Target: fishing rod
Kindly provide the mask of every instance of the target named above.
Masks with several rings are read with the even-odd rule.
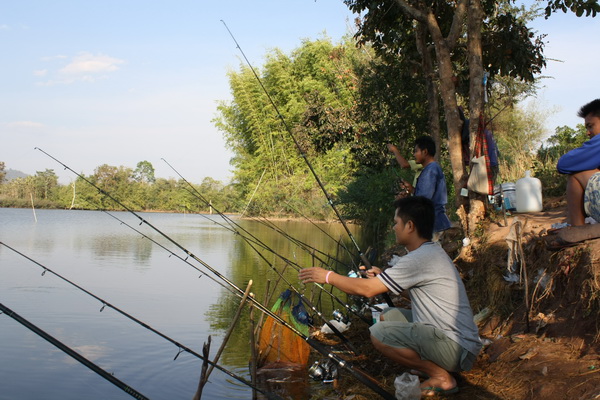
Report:
[[[229,223],[231,227],[227,227],[219,223],[219,225],[239,235],[258,255],[288,286],[291,290],[297,294],[304,303],[308,307],[320,318],[343,343],[350,350],[357,355],[359,355],[358,351],[352,344],[329,319],[325,317],[307,297],[302,293],[270,262],[267,259],[253,244],[257,244],[283,260],[288,265],[295,266],[297,271],[301,269],[297,264],[277,253],[248,231],[223,214],[217,209],[213,207],[218,214]],[[206,203],[206,200],[173,166],[163,159],[194,191],[195,193],[188,190],[188,192],[202,200]],[[235,225],[253,238],[251,239],[244,235],[234,228]],[[350,306],[342,302],[338,298],[338,301],[350,310]],[[365,322],[371,322],[364,318]],[[336,295],[330,294],[334,297]]]
[[[184,351],[204,361],[242,383],[260,392],[269,398],[280,399],[280,397],[264,391],[242,377],[235,374],[210,360],[152,327],[110,303],[56,272],[3,242],[0,241],[0,245],[4,246],[15,253],[35,264],[43,269],[42,276],[48,272],[95,299],[99,301],[102,305],[100,312],[104,311],[104,308],[109,307],[123,316],[152,332],[175,345],[179,350],[174,360]],[[138,231],[136,231],[145,237],[151,240],[150,238]],[[127,224],[121,221],[125,226]]]
[[[134,398],[142,400],[148,400],[150,399],[117,378],[111,373],[108,372],[78,353],[26,319],[21,316],[9,308],[0,303],[0,314],[5,314],[30,330],[82,364],[91,370],[116,386]]]
[[[169,253],[169,257],[174,256],[198,271],[201,275],[199,277],[205,276],[222,287],[240,298],[244,297],[239,293],[235,291],[229,286],[218,280],[212,276],[205,273],[199,268],[195,265],[186,260],[188,258],[184,258],[172,251],[168,248],[132,226],[109,212],[105,210],[101,210],[124,225],[139,234],[144,238],[150,241],[163,249]]]
[[[338,259],[325,252],[318,249],[299,239],[294,237],[275,224],[274,222],[267,219],[268,218],[253,217],[252,216],[252,220],[257,222],[266,227],[277,233],[296,245],[309,254],[314,257],[323,264],[328,265],[328,262],[322,259],[320,256],[326,257],[329,261],[334,262],[341,265],[345,265],[345,263]]]
[[[265,306],[252,297],[247,298],[258,309],[300,337],[321,354],[335,362],[340,368],[344,368],[357,379],[384,398],[390,400],[396,400],[395,396],[391,394],[378,385],[374,379],[361,370],[354,367],[348,362],[328,349],[322,344],[315,339],[304,334],[280,316],[270,310]],[[236,285],[215,269],[195,255],[190,251],[157,228],[121,202],[86,178],[40,148],[35,148],[67,169],[92,186],[102,194],[112,200],[117,204],[140,220],[140,224],[145,224],[203,266],[222,280],[238,292],[245,293],[245,291]]]
[[[299,272],[302,268],[300,265],[279,254],[246,229],[227,216],[218,209],[212,206],[214,211],[224,220],[229,224],[229,228],[219,223],[223,228],[227,229],[240,236],[252,249],[256,251],[269,267],[283,279],[301,298],[306,304],[310,308],[327,324],[336,335],[350,347],[355,349],[350,343],[329,320],[322,316],[322,313],[299,291],[293,287],[293,286],[252,244],[260,246],[293,267]],[[331,292],[326,290],[321,284],[314,284],[328,294],[348,311],[354,314],[368,324],[372,326],[372,320],[367,318],[345,302],[340,299]],[[184,189],[208,206],[211,203],[188,181],[166,160],[162,159],[191,189]],[[242,234],[239,230],[242,230],[246,235]],[[319,260],[325,264],[324,260]],[[210,220],[216,223],[216,221]]]
[[[262,89],[265,93],[285,129],[288,133],[322,191],[331,207],[354,245],[364,265],[368,269],[372,267],[371,263],[361,249],[342,216],[335,205],[331,197],[324,186],[302,148],[278,108],[253,67],[225,22],[221,20],[225,27],[229,33],[258,82]],[[387,292],[383,294],[386,303],[391,307],[395,307]],[[359,276],[366,278],[366,270],[354,269]]]
[[[341,240],[337,240],[321,227],[313,221],[310,219],[299,210],[290,204],[290,202],[286,202],[286,205],[293,209],[294,211],[322,232],[328,237],[345,250],[348,255],[350,255],[352,259],[354,256]]]
[[[355,347],[351,343],[337,328],[322,315],[318,309],[291,284],[285,279],[284,275],[280,273],[272,266],[271,266],[278,274],[288,285],[293,291],[297,293],[306,304],[310,308],[318,315],[343,342],[351,351],[358,355],[359,354]],[[107,214],[139,234],[144,238],[149,240],[160,247],[198,271],[202,273],[202,271],[194,265],[188,262],[187,260],[173,252],[169,249],[130,225],[120,219],[114,215],[106,211],[103,211]],[[203,274],[207,277],[231,292],[244,300],[244,296],[239,293],[234,291],[229,287],[209,275]],[[222,225],[224,228],[228,228]],[[268,261],[264,260],[269,264]],[[256,251],[258,250],[252,248]]]

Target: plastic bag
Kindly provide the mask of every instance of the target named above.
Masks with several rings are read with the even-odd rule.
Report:
[[[348,329],[351,324],[349,321],[347,324],[336,320],[330,320],[329,323],[335,327],[340,333],[344,332]],[[327,334],[333,334],[333,330],[326,324],[324,324],[321,329],[321,332]]]
[[[401,400],[417,400],[421,398],[420,382],[418,377],[407,372],[406,372],[401,375],[396,377],[394,382],[396,399]]]

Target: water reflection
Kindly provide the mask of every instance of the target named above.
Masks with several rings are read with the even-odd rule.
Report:
[[[52,210],[37,210],[38,223],[33,220],[31,210],[0,209],[0,241],[4,242],[183,344],[196,350],[212,334],[214,354],[238,307],[239,299],[186,264],[133,231],[101,212]],[[191,398],[197,385],[201,362],[196,358],[183,355],[173,362],[177,350],[169,343],[108,309],[100,313],[101,303],[48,274],[41,276],[41,268],[0,245],[0,301],[67,344],[93,359],[150,398]],[[0,315],[0,352],[3,356],[0,365],[0,378],[3,382],[0,399],[25,398],[129,398],[80,366],[65,362],[66,356]],[[254,250],[237,235],[213,222],[222,220],[217,216],[204,217],[196,215],[144,213],[143,217],[213,267],[243,290],[252,278],[255,297],[263,302],[268,281],[274,294],[269,307],[288,286],[284,279],[274,288],[279,276]],[[279,254],[305,267],[313,264],[313,257],[279,233],[256,221],[234,220]],[[249,310],[245,308],[219,363],[244,377],[248,377],[249,343]],[[341,254],[333,240],[308,223],[289,221],[276,221],[278,228],[324,252]],[[226,375],[214,372],[204,394],[212,399],[250,398],[249,389]],[[121,219],[185,258],[184,253],[129,213],[114,213]],[[263,248],[260,253],[295,287],[304,290],[297,280],[297,270]],[[327,296],[314,292],[311,284],[306,296],[320,302],[325,314],[330,316],[333,305]],[[343,228],[334,224],[323,224],[332,237],[344,237]],[[257,310],[253,316],[257,322],[261,314]]]

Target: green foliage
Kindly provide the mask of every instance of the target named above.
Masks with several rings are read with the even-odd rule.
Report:
[[[306,41],[288,56],[277,50],[267,53],[265,65],[256,71],[281,115],[279,116],[249,68],[242,66],[238,72],[230,72],[229,76],[233,97],[233,101],[219,103],[215,124],[224,134],[227,145],[234,153],[232,163],[235,168],[233,186],[240,196],[245,212],[251,214],[285,214],[294,213],[286,204],[293,200],[302,199],[300,213],[323,215],[314,198],[325,198],[304,159],[308,160],[329,194],[334,197],[338,188],[343,186],[354,172],[354,161],[347,141],[331,139],[336,135],[353,137],[353,123],[351,117],[354,89],[351,64],[357,50],[343,45],[335,46],[327,39]],[[332,217],[331,210],[324,217]]]
[[[545,9],[545,14],[547,19],[553,12],[555,12],[559,10],[565,13],[568,11],[575,13],[579,18],[585,13],[586,16],[590,16],[595,17],[598,12],[600,12],[600,5],[597,0],[549,0],[546,8]]]
[[[553,159],[558,160],[558,158],[567,152],[575,148],[580,147],[583,143],[589,139],[584,124],[578,124],[575,129],[565,126],[555,128],[555,134],[547,139],[547,145],[542,145],[538,151],[538,157],[542,159]]]
[[[147,161],[139,161],[133,173],[133,179],[138,182],[153,183],[155,182],[155,178],[154,174],[155,170],[151,163]]]
[[[2,184],[4,180],[6,175],[5,168],[5,163],[0,161],[0,184]]]
[[[483,35],[483,57],[487,64],[487,69],[492,79],[497,75],[508,76],[524,81],[531,82],[535,80],[535,75],[540,74],[546,63],[543,53],[545,34],[535,37],[533,32],[526,26],[525,22],[510,11],[504,14],[495,15],[485,25],[485,31]]]
[[[581,146],[588,138],[586,130],[583,124],[578,124],[575,129],[565,126],[557,127],[554,134],[546,140],[547,145],[542,145],[537,151],[536,156],[535,171],[536,177],[541,180],[544,196],[562,196],[566,191],[566,178],[557,172],[556,167],[559,158],[564,154],[573,149]]]
[[[346,216],[362,222],[363,234],[370,239],[369,243],[376,243],[380,246],[379,251],[384,247],[384,239],[389,231],[394,211],[393,205],[394,197],[398,193],[401,178],[412,181],[411,173],[397,168],[387,168],[382,170],[364,170],[340,192],[340,203]]]
[[[136,170],[122,166],[117,167],[104,164],[96,168],[93,175],[77,177],[70,185],[58,185],[58,179],[53,170],[39,171],[33,176],[15,179],[0,186],[0,207],[31,207],[32,198],[36,208],[109,209],[123,209],[120,205],[109,198],[108,194],[132,210],[151,210],[185,212],[211,212],[210,206],[199,200],[187,183],[181,180],[154,178],[154,169],[149,162],[143,161],[137,164]],[[202,184],[193,186],[213,207],[223,212],[231,212],[239,208],[239,203],[233,188],[211,178],[205,178]],[[88,182],[92,183],[106,194],[102,193]]]

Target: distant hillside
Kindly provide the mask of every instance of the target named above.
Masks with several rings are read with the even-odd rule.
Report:
[[[24,178],[28,176],[28,175],[22,172],[17,170],[8,169],[4,171],[6,172],[5,181],[9,181],[18,178]]]

